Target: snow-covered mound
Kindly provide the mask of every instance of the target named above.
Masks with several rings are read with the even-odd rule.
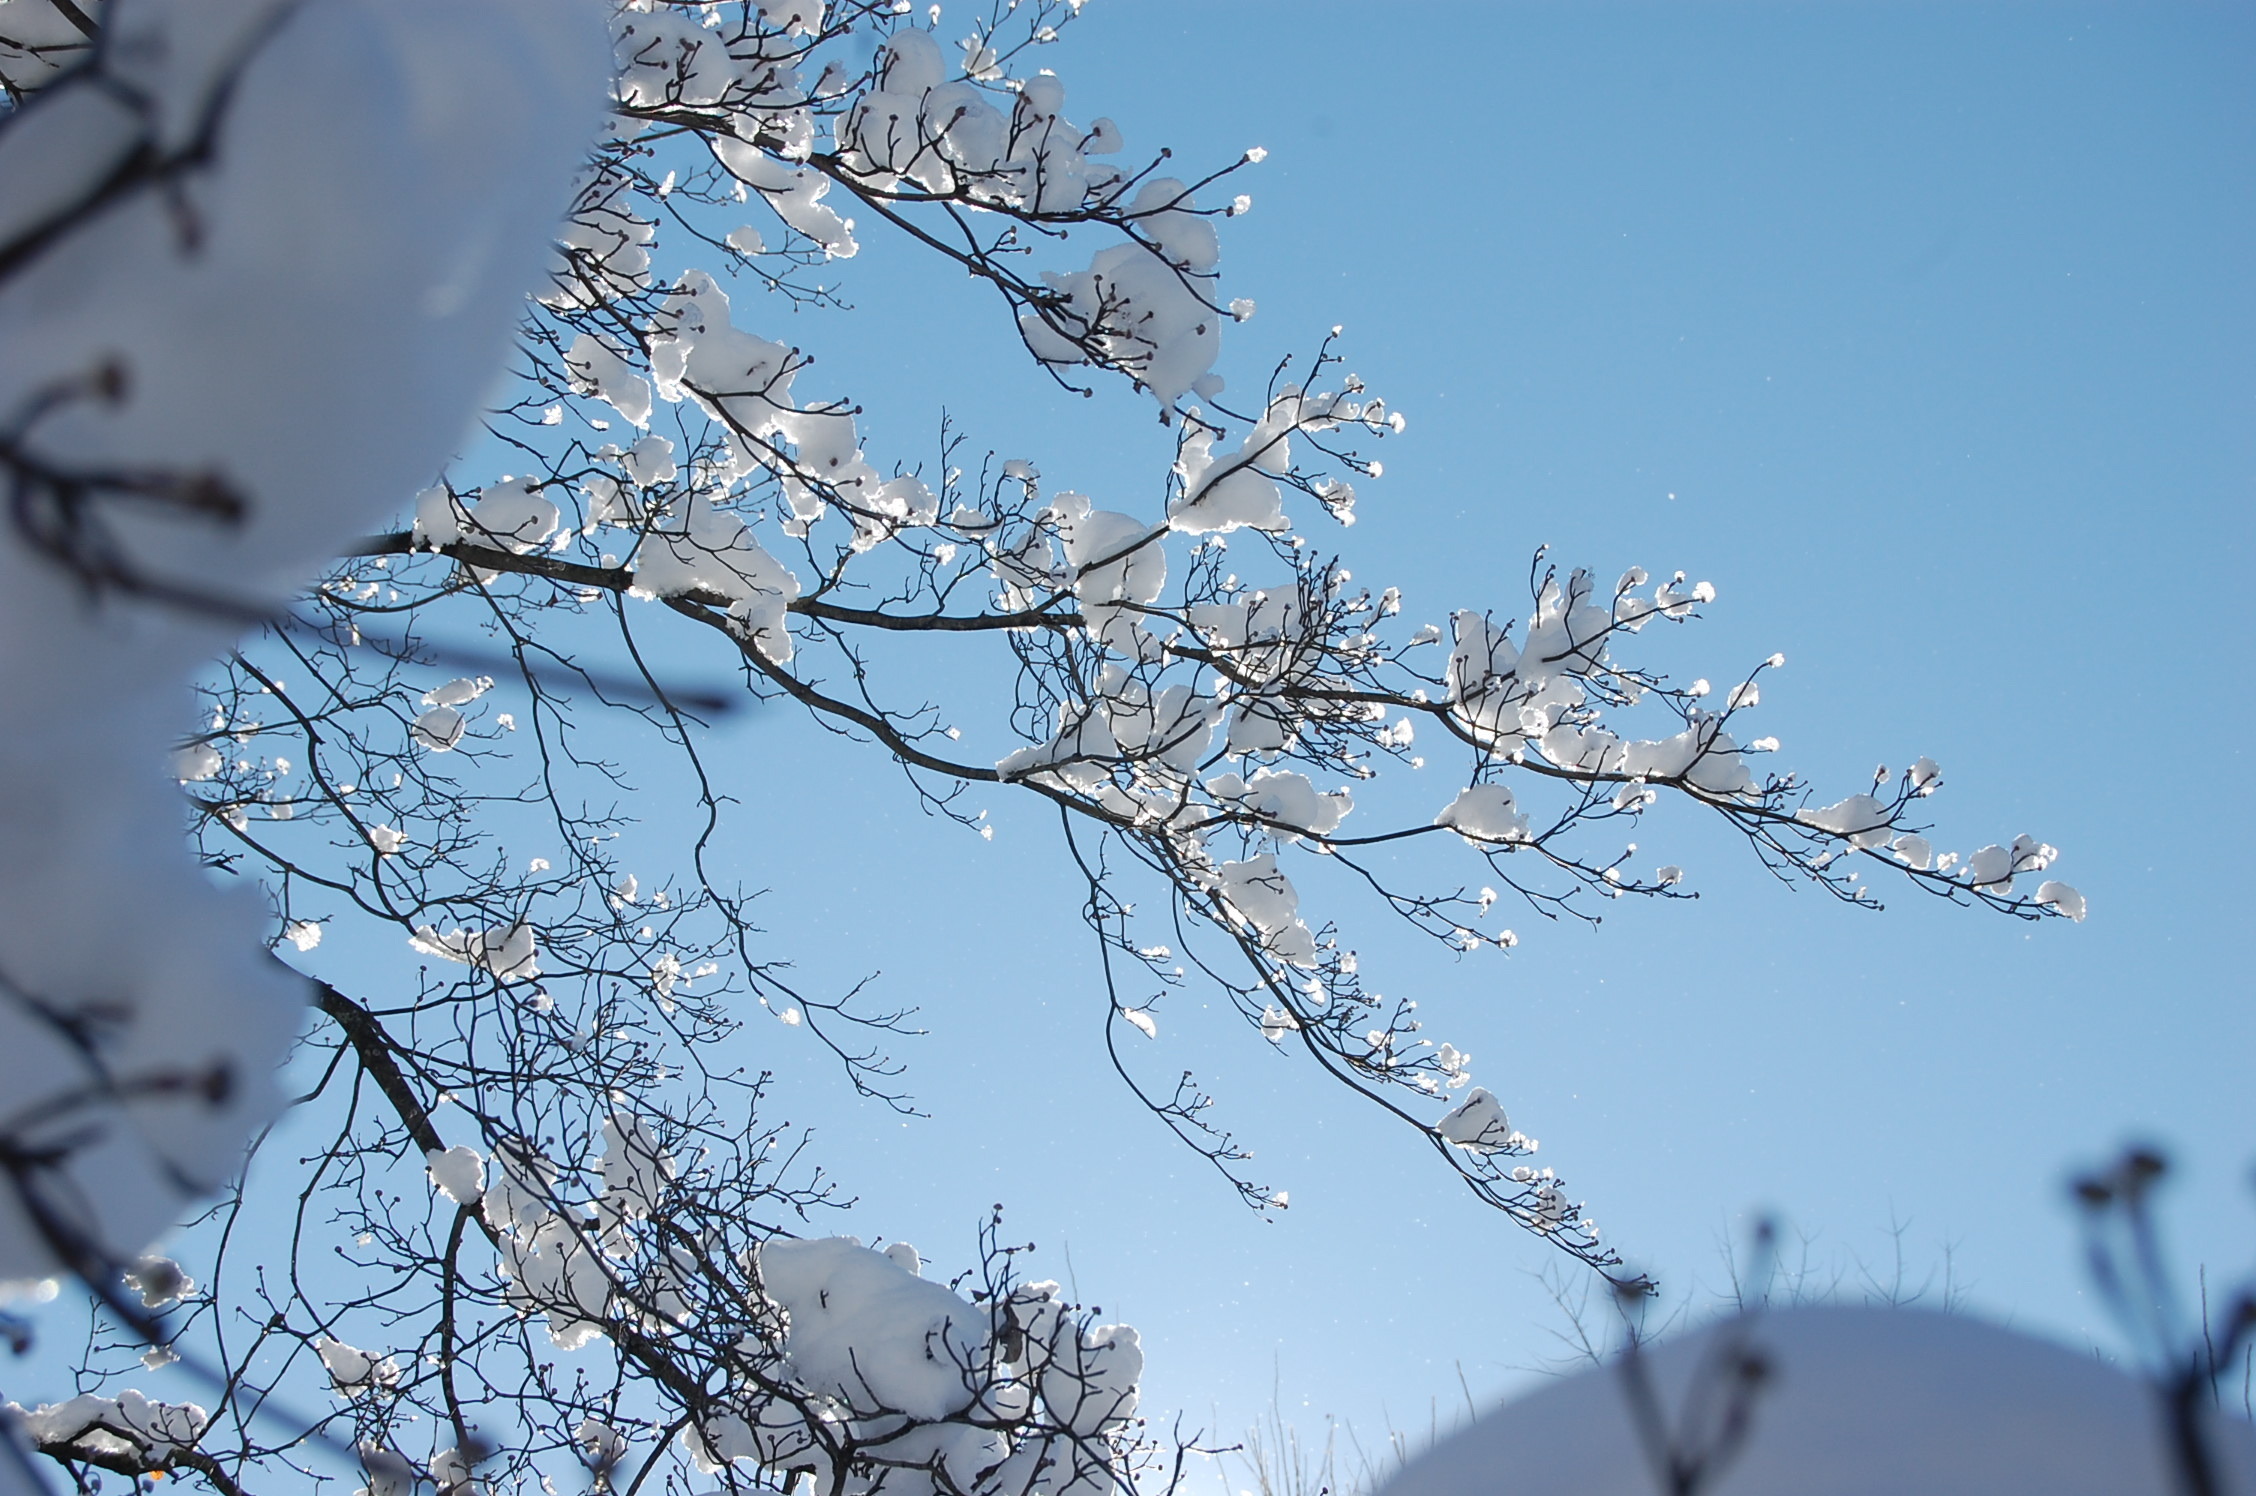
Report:
[[[1749,1348],[1764,1358],[1769,1375],[1752,1402],[1752,1428],[1740,1453],[1701,1491],[1704,1496],[2163,1496],[2179,1490],[2169,1460],[2158,1396],[2146,1383],[2066,1347],[1965,1317],[1910,1309],[1815,1307],[1771,1312],[1741,1324]],[[1572,1490],[1579,1496],[1650,1496],[1667,1492],[1643,1453],[1619,1366],[1607,1366],[1565,1379],[1506,1405],[1437,1445],[1382,1488],[1381,1496],[1499,1496]],[[1696,1374],[1708,1379],[1707,1429],[1728,1398],[1714,1374],[1734,1321],[1647,1349],[1646,1366],[1671,1427],[1683,1428]],[[2217,1417],[2210,1431],[2223,1493],[2256,1493],[2256,1430],[2236,1419]]]

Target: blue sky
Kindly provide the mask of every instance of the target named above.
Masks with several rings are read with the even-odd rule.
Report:
[[[1514,916],[1522,946],[1453,960],[1308,877],[1380,992],[1416,996],[1625,1251],[1682,1300],[1721,1278],[1720,1247],[1767,1210],[1810,1239],[1819,1271],[1893,1273],[1895,1223],[1913,1284],[1948,1269],[1971,1307],[2080,1342],[2113,1338],[2081,1282],[2062,1177],[2133,1136],[2161,1140],[2187,1165],[2170,1210],[2180,1259],[2228,1276],[2256,1268],[2247,874],[2251,516],[2256,348],[2256,12],[2220,6],[1390,6],[1097,0],[1051,54],[1075,119],[1117,118],[1133,153],[1169,144],[1191,166],[1264,145],[1251,215],[1225,226],[1223,288],[1261,306],[1226,342],[1223,368],[1241,390],[1342,323],[1352,366],[1411,419],[1347,532],[1295,515],[1420,622],[1468,605],[1521,613],[1533,548],[1610,577],[1634,562],[1715,582],[1706,620],[1640,637],[1640,659],[1723,683],[1780,649],[1759,720],[1830,800],[1924,752],[1943,764],[1937,843],[1964,850],[2028,830],[2057,845],[2093,916],[2035,928],[1905,894],[1879,915],[1778,886],[1719,828],[1664,811],[1640,829],[1641,859],[1683,864],[1700,902],[1617,908],[1596,931]],[[1145,1072],[1195,1067],[1292,1209],[1264,1223],[1138,1108],[1103,1064],[1104,995],[1052,815],[997,794],[992,842],[926,817],[880,753],[846,747],[779,707],[723,724],[706,762],[743,805],[714,871],[769,890],[760,912],[806,987],[837,990],[875,972],[881,1000],[919,1004],[929,1034],[906,1049],[924,1121],[855,1100],[803,1031],[756,1023],[743,1059],[780,1073],[770,1115],[816,1129],[815,1153],[861,1203],[832,1228],[911,1240],[940,1265],[963,1265],[993,1202],[1049,1274],[1144,1332],[1147,1407],[1236,1436],[1277,1397],[1304,1430],[1341,1415],[1368,1437],[1525,1383],[1566,1325],[1536,1275],[1565,1261],[1455,1190],[1425,1148],[1190,996],[1170,1000]],[[801,392],[854,396],[873,461],[927,459],[943,407],[974,439],[1111,508],[1157,513],[1173,437],[1125,390],[1073,399],[1030,368],[997,304],[870,226],[840,275],[856,311],[792,316],[744,292],[738,320],[818,354]],[[946,698],[986,693],[978,643],[917,641],[878,667]],[[1464,781],[1441,759],[1359,802],[1425,818]],[[372,954],[341,929],[308,965],[348,973]],[[674,827],[661,794],[643,840],[655,865]],[[667,663],[685,677],[727,662],[694,651]]]
[[[1224,287],[1261,304],[1223,356],[1240,386],[1343,322],[1354,368],[1412,420],[1341,544],[1360,580],[1403,586],[1410,616],[1521,602],[1533,547],[1609,576],[1633,562],[1715,581],[1708,620],[1640,643],[1658,663],[1722,680],[1783,649],[1760,712],[1788,762],[1845,795],[1879,762],[1939,759],[1938,840],[1963,849],[2029,830],[2058,845],[2093,917],[2034,929],[1908,894],[1878,916],[1778,887],[1714,827],[1657,815],[1640,844],[1688,870],[1700,903],[1620,910],[1598,931],[1520,925],[1520,950],[1452,962],[1356,915],[1378,990],[1416,993],[1625,1250],[1680,1292],[1720,1276],[1718,1245],[1762,1209],[1886,1274],[1896,1220],[1916,1279],[1945,1261],[1975,1308],[2077,1339],[2109,1335],[2079,1276],[2062,1175],[2135,1134],[2168,1143],[2187,1166],[2171,1207],[2181,1255],[2225,1272],[2256,1267],[2251,988],[2245,973],[2250,512],[2256,241],[2256,13],[2224,5],[1361,6],[1099,0],[1050,55],[1076,117],[1114,116],[1134,151],[1169,144],[1190,164],[1265,145],[1252,214],[1225,230]],[[764,917],[811,982],[882,972],[934,1030],[912,1053],[925,1123],[851,1104],[823,1075],[795,1075],[780,1098],[863,1201],[857,1227],[955,1258],[992,1200],[1063,1278],[1146,1333],[1149,1403],[1242,1428],[1278,1390],[1290,1416],[1424,1426],[1429,1403],[1503,1391],[1556,1350],[1541,1247],[1456,1194],[1420,1149],[1243,1036],[1177,1014],[1152,1063],[1197,1065],[1294,1209],[1272,1225],[1247,1217],[1108,1080],[1099,1048],[1104,1002],[1050,819],[998,799],[993,844],[925,820],[899,785],[776,711],[725,730],[722,751],[746,797],[741,874],[773,889]],[[873,452],[915,456],[945,403],[977,438],[1114,508],[1154,507],[1170,450],[1146,403],[1066,398],[1019,364],[995,307],[871,233],[843,277],[859,313],[769,332],[820,346],[822,380],[861,399]]]

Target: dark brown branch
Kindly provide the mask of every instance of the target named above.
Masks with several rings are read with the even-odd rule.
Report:
[[[901,632],[990,632],[1028,628],[1075,631],[1085,626],[1079,614],[1045,607],[990,614],[958,615],[902,615],[848,607],[804,597],[787,603],[787,612],[836,623]],[[456,542],[431,549],[461,563],[485,570],[538,577],[623,593],[634,587],[634,574],[630,568],[593,566],[543,554],[521,554]],[[415,553],[413,532],[403,531],[365,537],[346,550],[348,556],[374,556]],[[717,593],[695,591],[681,595],[685,600],[715,608],[726,608],[732,600]]]

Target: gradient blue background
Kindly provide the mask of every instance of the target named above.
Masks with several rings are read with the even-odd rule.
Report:
[[[2170,1211],[2182,1269],[2256,1270],[2256,1026],[2248,977],[2251,478],[2256,475],[2256,10],[2168,5],[1347,5],[1098,0],[1050,53],[1076,120],[1117,117],[1134,153],[1172,144],[1189,165],[1265,145],[1250,216],[1225,226],[1224,288],[1261,306],[1226,342],[1224,368],[1241,390],[1342,322],[1353,367],[1411,419],[1348,532],[1296,515],[1373,586],[1401,585],[1414,622],[1473,605],[1521,613],[1534,546],[1610,578],[1632,562],[1716,583],[1706,621],[1642,635],[1634,658],[1723,683],[1780,649],[1758,720],[1832,799],[1923,752],[1943,763],[1937,843],[1963,851],[2028,830],[2060,846],[2092,919],[2035,928],[1892,889],[1884,915],[1777,886],[1720,827],[1664,812],[1639,831],[1640,862],[1684,864],[1700,902],[1616,908],[1596,931],[1509,913],[1522,947],[1454,961],[1308,876],[1380,991],[1417,996],[1622,1247],[1680,1302],[1703,1302],[1756,1213],[1778,1212],[1823,1280],[1906,1282],[2078,1343],[2117,1343],[2082,1279],[2062,1179],[2132,1136],[2161,1140],[2185,1165]],[[1326,1415],[1351,1419],[1367,1445],[1509,1390],[1561,1355],[1565,1320],[1538,1277],[1564,1260],[1456,1191],[1425,1148],[1195,999],[1164,1003],[1159,1041],[1132,1050],[1149,1076],[1195,1066],[1292,1209],[1264,1223],[1140,1111],[1103,1065],[1104,996],[1053,816],[1019,796],[995,794],[993,842],[924,816],[887,761],[771,708],[723,726],[706,746],[716,781],[744,801],[714,871],[769,890],[760,914],[807,988],[833,992],[876,972],[879,1000],[919,1004],[930,1035],[905,1047],[925,1121],[856,1100],[804,1031],[756,1020],[740,1056],[780,1075],[770,1115],[816,1128],[815,1151],[861,1203],[829,1228],[912,1240],[944,1269],[965,1265],[992,1202],[1049,1273],[1144,1332],[1147,1408],[1232,1439],[1271,1405],[1318,1437]],[[738,321],[817,352],[801,394],[854,396],[874,461],[927,459],[943,407],[973,438],[1110,507],[1157,513],[1173,438],[1124,390],[1072,399],[1030,368],[996,303],[872,224],[840,275],[855,312],[793,315],[744,290]],[[907,641],[879,660],[879,680],[908,695],[991,701],[993,641]],[[1427,817],[1464,781],[1438,751],[1433,768],[1360,796],[1369,814]],[[351,984],[408,954],[339,929],[305,965]],[[683,829],[657,760],[647,828],[621,845],[655,874]],[[725,656],[652,620],[674,675],[721,674]]]
[[[1783,649],[1760,714],[1789,763],[1846,794],[1879,762],[1942,761],[1938,843],[1965,849],[2027,830],[2059,845],[2092,919],[2035,928],[1903,894],[1880,916],[1777,887],[1716,827],[1664,814],[1639,836],[1651,860],[1686,864],[1699,904],[1618,909],[1594,932],[1517,917],[1521,949],[1453,962],[1356,913],[1357,941],[1380,991],[1416,993],[1623,1248],[1684,1295],[1723,1277],[1719,1246],[1768,1209],[1811,1237],[1821,1270],[1891,1276],[1897,1222],[1914,1285],[1945,1267],[1971,1307],[2080,1341],[2115,1339],[2084,1287],[2061,1179],[2132,1135],[2162,1140],[2186,1165],[2170,1209],[2181,1259],[2235,1275],[2256,1266],[2247,794],[2256,237],[2256,11],[2179,5],[1298,5],[1098,2],[1050,53],[1076,119],[1114,115],[1131,145],[1206,164],[1258,143],[1271,157],[1241,179],[1256,208],[1225,230],[1225,290],[1261,303],[1224,353],[1239,388],[1341,321],[1354,367],[1412,420],[1341,544],[1362,581],[1401,584],[1418,620],[1471,604],[1520,611],[1533,546],[1609,576],[1634,561],[1715,581],[1708,621],[1638,641],[1643,657],[1721,681]],[[1148,1403],[1236,1433],[1278,1394],[1289,1418],[1425,1428],[1431,1411],[1506,1390],[1559,1351],[1542,1247],[1453,1192],[1423,1150],[1243,1035],[1164,1008],[1150,1071],[1195,1064],[1294,1207],[1273,1225],[1249,1217],[1102,1072],[1103,998],[1052,818],[998,797],[993,844],[929,821],[873,765],[775,712],[725,731],[719,753],[749,801],[738,866],[810,983],[883,972],[883,991],[920,1002],[933,1034],[910,1050],[928,1120],[906,1125],[799,1068],[805,1036],[759,1030],[752,1044],[791,1073],[780,1102],[863,1199],[854,1226],[960,1261],[980,1208],[997,1199],[1055,1273],[1144,1331]],[[840,269],[857,315],[746,323],[821,350],[814,386],[860,398],[874,456],[918,457],[944,403],[975,437],[1114,508],[1155,507],[1171,446],[1144,403],[1066,398],[1026,368],[993,305],[865,225],[862,258]]]

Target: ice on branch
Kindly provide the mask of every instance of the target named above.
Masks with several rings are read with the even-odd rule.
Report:
[[[1180,442],[1175,470],[1181,486],[1168,508],[1171,528],[1189,534],[1227,533],[1241,527],[1274,532],[1291,527],[1283,511],[1283,482],[1290,481],[1314,494],[1336,521],[1351,525],[1356,496],[1352,485],[1337,477],[1298,478],[1293,463],[1293,439],[1325,435],[1351,425],[1381,435],[1403,429],[1403,417],[1387,410],[1382,400],[1361,398],[1361,385],[1351,375],[1342,391],[1304,392],[1298,385],[1287,385],[1270,400],[1261,417],[1240,440],[1217,447],[1218,433],[1202,421],[1188,423]],[[1380,468],[1373,462],[1367,470],[1375,476]]]
[[[1290,434],[1264,422],[1239,443],[1214,451],[1218,433],[1202,425],[1187,428],[1178,451],[1177,468],[1183,488],[1169,506],[1169,523],[1176,531],[1192,534],[1228,533],[1242,527],[1275,533],[1290,527],[1283,509],[1283,495],[1276,478],[1290,469]]]
[[[444,486],[432,486],[421,491],[416,498],[412,515],[412,537],[418,545],[431,549],[460,543],[468,520],[467,510],[459,498]]]
[[[561,0],[226,0],[195,6],[119,1],[103,10],[106,44],[97,68],[55,81],[15,110],[0,138],[0,234],[33,249],[0,283],[0,422],[49,471],[94,478],[91,488],[14,480],[19,523],[0,544],[0,692],[47,708],[0,747],[12,796],[0,815],[0,899],[12,913],[0,935],[0,1082],[10,1156],[34,1160],[0,1201],[0,1279],[40,1276],[85,1259],[129,1259],[192,1196],[235,1170],[244,1140],[276,1103],[270,1075],[296,1034],[304,991],[268,955],[257,900],[219,892],[178,842],[177,788],[158,774],[176,748],[180,692],[193,673],[440,467],[464,437],[541,267],[602,104],[603,40],[595,6]],[[177,499],[119,504],[95,474],[160,473]],[[206,153],[192,139],[209,105],[217,134]],[[51,1225],[34,1226],[23,1192],[37,1192]]]
[[[800,538],[833,506],[844,512],[855,528],[854,550],[865,550],[904,527],[930,525],[937,519],[937,501],[920,479],[907,475],[884,480],[865,459],[852,413],[843,407],[801,407],[794,402],[793,384],[802,361],[794,350],[741,331],[730,320],[730,297],[703,271],[690,271],[660,309],[651,341],[650,367],[657,396],[672,403],[689,399],[728,429],[730,458],[710,475],[723,488],[755,473],[772,473],[780,480],[789,509],[785,533]],[[623,504],[599,517],[618,523],[632,522],[633,510]],[[715,548],[697,539],[694,515],[686,539],[701,550]],[[758,548],[747,538],[728,542],[736,549]],[[639,483],[663,481],[652,476],[629,473]],[[773,562],[755,569],[766,579]]]
[[[1614,770],[1649,779],[1675,779],[1712,798],[1751,797],[1757,784],[1736,740],[1712,718],[1695,714],[1692,724],[1682,732],[1663,739],[1622,744],[1618,757],[1607,761]]]
[[[720,103],[738,81],[736,63],[723,36],[705,25],[697,14],[648,4],[621,5],[612,25],[617,74],[614,86],[620,102],[631,107],[657,108],[673,105],[699,109]]]
[[[411,736],[418,745],[432,752],[447,752],[458,746],[467,729],[467,719],[460,708],[476,700],[494,685],[493,677],[456,678],[422,695],[422,705],[426,709],[411,722]]]
[[[785,225],[819,246],[827,257],[839,259],[852,258],[860,248],[853,235],[853,223],[823,201],[832,186],[830,178],[814,168],[788,165],[759,148],[727,136],[713,141],[714,154],[733,176],[760,194]]]
[[[593,1469],[608,1472],[622,1460],[629,1446],[628,1435],[611,1425],[594,1418],[582,1419],[574,1431],[573,1440],[585,1462]]]
[[[673,403],[690,396],[711,416],[725,424],[742,442],[763,440],[779,432],[779,415],[793,408],[791,394],[796,368],[789,349],[740,330],[730,321],[731,299],[707,273],[694,270],[686,273],[656,314],[649,362],[657,396]]]
[[[913,475],[883,481],[864,455],[854,417],[846,410],[817,408],[791,412],[778,418],[778,432],[791,444],[791,459],[767,464],[779,472],[791,513],[784,530],[795,537],[803,536],[830,504],[842,509],[855,527],[854,550],[867,550],[905,523],[928,524],[936,517],[936,500]]]
[[[807,89],[795,65],[805,49],[787,39],[803,29],[820,30],[823,7],[810,0],[785,5],[759,4],[763,27],[749,30],[707,26],[699,14],[666,6],[622,5],[614,20],[614,49],[619,71],[614,89],[625,113],[621,131],[631,137],[640,127],[634,115],[694,112],[710,123],[700,136],[723,166],[749,189],[759,191],[783,221],[836,258],[855,253],[850,225],[822,201],[831,183],[821,172],[787,163],[805,161],[814,145],[814,120]]]
[[[1152,795],[1154,813],[1175,803],[1193,771],[1205,757],[1221,715],[1220,704],[1187,683],[1177,683],[1155,692],[1148,684],[1112,666],[1099,675],[1099,702],[1117,750],[1133,764],[1139,787]]]
[[[524,1144],[497,1148],[479,1206],[487,1223],[500,1233],[498,1270],[503,1281],[503,1302],[520,1316],[545,1315],[550,1342],[563,1351],[579,1350],[606,1333],[604,1321],[613,1309],[615,1284],[594,1239],[598,1227],[582,1210],[559,1211],[552,1200],[560,1171],[553,1162]],[[619,1200],[606,1193],[607,1213],[616,1229],[625,1214]],[[656,1166],[654,1157],[636,1160]]]
[[[482,676],[474,678],[456,678],[424,693],[421,699],[425,706],[441,706],[457,708],[476,701],[496,684],[491,676]]]
[[[1097,674],[1092,702],[1064,702],[1059,707],[1059,730],[1049,741],[1017,750],[996,764],[1002,779],[1062,786],[1095,795],[1106,808],[1132,820],[1152,815],[1165,819],[1179,811],[1193,770],[1207,752],[1220,707],[1187,684],[1175,684],[1157,693],[1118,664],[1108,664]],[[1124,759],[1132,766],[1133,790],[1124,790],[1112,782],[1112,767]]]
[[[1714,798],[1744,797],[1756,788],[1740,747],[1715,715],[1687,708],[1687,728],[1664,739],[1625,741],[1596,722],[1585,681],[1607,671],[1607,642],[1615,623],[1613,612],[1592,602],[1590,574],[1577,570],[1563,588],[1547,579],[1523,645],[1479,613],[1461,612],[1454,616],[1455,643],[1446,678],[1452,712],[1469,735],[1499,758],[1532,749],[1553,765],[1594,774],[1621,774],[1640,779],[1677,781]]]
[[[492,1228],[525,1236],[553,1215],[551,1196],[560,1171],[554,1162],[530,1147],[520,1144],[499,1147],[491,1161],[494,1167],[480,1203],[481,1214]]]
[[[733,127],[737,139],[768,141],[789,158],[805,159],[813,143],[813,117],[806,87],[795,65],[806,49],[795,39],[820,34],[826,7],[817,0],[762,0],[746,9],[759,18],[756,27],[725,29],[703,24],[709,14],[635,2],[620,6],[613,23],[618,99],[630,116],[637,112],[695,111],[722,129]],[[630,137],[640,128],[632,118],[621,121],[622,133]]]
[[[1042,1349],[1039,1371],[1040,1392],[1053,1418],[1075,1436],[1086,1437],[1116,1431],[1125,1425],[1137,1409],[1144,1360],[1138,1331],[1124,1325],[1101,1325],[1078,1330],[1051,1299],[1039,1301],[1029,1323],[1030,1336]]]

